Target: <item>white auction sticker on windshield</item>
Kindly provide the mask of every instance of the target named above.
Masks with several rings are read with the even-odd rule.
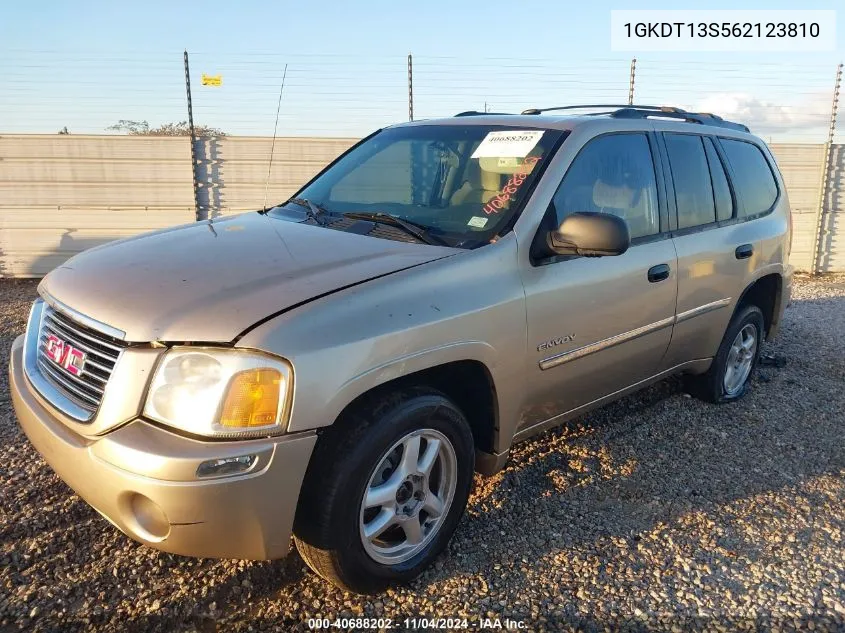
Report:
[[[489,132],[472,154],[471,158],[494,157],[507,157],[524,158],[538,143],[544,132],[540,130],[511,130],[509,131],[497,131]]]
[[[474,216],[468,221],[467,225],[472,227],[479,228],[484,228],[488,222],[488,218],[476,216]]]

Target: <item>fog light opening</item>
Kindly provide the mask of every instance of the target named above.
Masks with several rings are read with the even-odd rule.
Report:
[[[245,455],[243,456],[220,458],[206,461],[201,463],[197,469],[196,474],[198,478],[216,477],[240,474],[249,471],[255,464],[257,460],[257,455]]]
[[[163,510],[153,501],[145,496],[134,492],[129,498],[128,502],[129,516],[127,516],[127,525],[137,537],[150,542],[160,542],[168,537],[170,530],[170,525],[167,517]]]

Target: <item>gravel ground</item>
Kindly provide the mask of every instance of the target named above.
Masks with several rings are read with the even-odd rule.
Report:
[[[684,396],[677,380],[666,381],[518,447],[505,471],[490,479],[478,478],[467,512],[446,554],[414,584],[368,599],[337,591],[310,573],[295,553],[283,561],[265,563],[190,559],[157,552],[128,540],[71,492],[48,468],[16,428],[3,370],[0,402],[0,630],[191,631],[308,630],[308,617],[390,617],[402,628],[404,617],[465,617],[473,629],[485,618],[509,618],[529,630],[845,630],[845,342],[845,275],[818,279],[800,278],[780,339],[766,349],[788,359],[785,368],[762,367],[748,396],[740,403],[714,407]],[[5,366],[12,337],[23,330],[35,282],[0,282],[0,361]]]

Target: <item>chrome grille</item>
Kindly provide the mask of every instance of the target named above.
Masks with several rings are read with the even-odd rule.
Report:
[[[37,360],[39,372],[48,380],[65,396],[82,408],[92,413],[96,411],[102,399],[106,385],[125,344],[80,323],[58,310],[46,304],[43,310],[39,333]],[[85,353],[85,358],[80,375],[76,375],[52,359],[47,352],[46,341],[51,334]]]

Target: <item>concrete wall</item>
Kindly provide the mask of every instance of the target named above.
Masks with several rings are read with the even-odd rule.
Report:
[[[189,141],[184,138],[156,137],[54,135],[0,135],[0,276],[41,276],[77,252],[108,241],[154,229],[195,220]]]
[[[185,137],[42,135],[0,135],[0,276],[41,276],[77,252],[104,242],[158,228],[194,221],[196,216],[193,193],[190,146]],[[271,138],[224,137],[196,141],[199,217],[212,218],[258,208],[264,203]],[[785,178],[794,216],[793,262],[801,271],[811,268],[824,147],[817,144],[776,144],[771,147]],[[322,167],[355,142],[353,138],[276,138],[267,204],[283,201]],[[824,271],[845,270],[845,149],[834,145],[832,156],[833,170],[821,224],[819,268]]]
[[[819,188],[821,184],[821,166],[824,154],[824,144],[772,144],[770,148],[776,159],[786,184],[793,216],[793,235],[791,261],[799,270],[810,270],[814,242],[816,235],[816,222],[819,200]]]
[[[831,169],[824,206],[825,210],[820,225],[818,269],[823,272],[845,271],[845,145],[840,144],[832,147],[830,159]]]

